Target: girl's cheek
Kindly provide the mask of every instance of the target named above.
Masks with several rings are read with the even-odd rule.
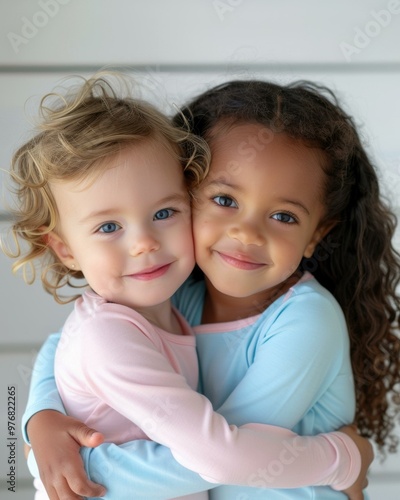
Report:
[[[193,225],[192,229],[193,239],[195,246],[202,242],[205,238],[204,231],[204,224],[197,220]]]

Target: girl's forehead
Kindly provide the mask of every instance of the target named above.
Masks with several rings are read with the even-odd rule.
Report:
[[[236,157],[245,161],[260,155],[275,155],[280,154],[288,157],[300,155],[303,157],[311,157],[318,159],[318,163],[323,164],[323,151],[316,147],[311,146],[299,138],[295,138],[282,131],[277,131],[261,123],[251,123],[242,123],[232,124],[224,128],[215,129],[209,141],[212,155],[212,159],[221,156],[229,156]]]
[[[212,155],[222,152],[232,154],[236,153],[243,156],[252,148],[256,151],[262,151],[268,146],[272,144],[272,148],[275,145],[285,143],[285,148],[306,148],[305,144],[299,139],[292,138],[283,131],[278,131],[263,123],[249,122],[240,122],[236,123],[223,123],[217,126],[212,129],[209,138],[209,143]]]
[[[313,196],[320,198],[324,195],[325,177],[323,152],[316,148],[309,147],[301,141],[293,138],[282,132],[275,133],[261,124],[241,124],[232,128],[224,135],[220,134],[211,147],[212,154],[209,174],[203,187],[221,181],[226,185],[245,186],[254,189],[253,183],[258,183],[279,186],[279,189],[301,189],[311,191]]]
[[[232,119],[226,118],[228,119],[222,119],[215,124],[209,131],[207,135],[208,137],[208,141],[211,147],[215,144],[220,144],[218,143],[224,142],[224,138],[228,135],[232,135],[238,136],[256,132],[260,128],[268,128],[264,124],[256,122],[250,121],[237,121]]]

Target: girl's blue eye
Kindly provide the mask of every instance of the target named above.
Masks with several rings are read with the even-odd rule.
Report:
[[[175,212],[174,210],[170,209],[163,209],[156,212],[156,214],[154,216],[154,220],[164,220],[169,218],[173,216]]]
[[[106,234],[112,233],[116,231],[122,227],[117,224],[117,223],[112,222],[108,222],[100,226],[99,231],[99,232],[104,233],[108,233]]]
[[[290,224],[296,223],[297,221],[293,216],[287,213],[277,213],[273,215],[271,217],[280,222]]]
[[[215,203],[220,206],[224,207],[233,208],[237,208],[238,206],[236,202],[230,197],[228,196],[219,195],[212,198]]]

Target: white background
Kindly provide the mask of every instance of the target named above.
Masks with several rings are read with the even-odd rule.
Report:
[[[5,234],[8,225],[6,175],[12,151],[28,137],[31,117],[41,95],[51,90],[66,76],[73,74],[89,75],[101,66],[129,70],[146,89],[145,96],[169,112],[197,93],[219,82],[239,78],[264,78],[284,82],[305,78],[317,81],[333,88],[359,124],[363,140],[379,166],[384,188],[398,214],[400,207],[400,0],[340,0],[325,2],[314,0],[112,0],[0,0],[0,183],[0,232]],[[6,403],[8,385],[16,385],[18,392],[18,416],[20,420],[25,405],[32,363],[39,347],[48,334],[59,329],[70,306],[58,306],[42,290],[40,284],[29,287],[11,273],[9,260],[0,254],[0,497],[21,500],[33,498],[31,483],[22,455],[22,442],[19,436],[17,494],[7,492]],[[400,452],[382,464],[375,463],[370,480],[370,497],[374,500],[398,500],[400,496]],[[395,245],[400,248],[399,230]]]

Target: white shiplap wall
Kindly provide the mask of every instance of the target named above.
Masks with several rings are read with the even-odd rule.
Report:
[[[105,0],[18,0],[0,0],[0,168],[7,170],[12,152],[26,138],[30,127],[25,113],[32,114],[39,97],[54,87],[64,77],[73,73],[87,75],[98,68],[111,65],[130,70],[144,86],[144,95],[167,111],[208,87],[223,81],[236,78],[265,78],[285,82],[301,78],[311,79],[333,87],[361,126],[363,139],[380,166],[383,186],[400,216],[400,0],[362,0],[327,2],[315,0],[190,0],[121,0],[113,2]],[[21,500],[34,497],[22,452],[22,442],[19,435],[17,493],[7,492],[8,453],[6,445],[7,385],[17,386],[19,420],[25,405],[32,364],[38,348],[48,333],[59,329],[70,307],[57,305],[42,292],[40,283],[28,288],[20,278],[11,275],[9,259],[0,254],[0,491],[0,497]],[[396,454],[381,465],[377,462],[372,469],[369,492],[372,500],[398,500],[400,496],[400,455]],[[8,225],[7,206],[6,173],[1,172],[0,233],[5,233]],[[396,247],[400,249],[400,235],[397,231]]]

